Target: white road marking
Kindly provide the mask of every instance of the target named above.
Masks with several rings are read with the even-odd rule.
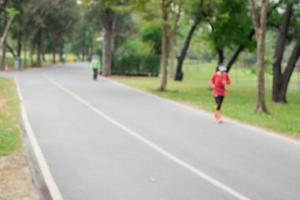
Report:
[[[23,98],[19,85],[18,81],[16,77],[14,77],[15,83],[16,83],[17,93],[21,102],[21,114],[26,132],[29,138],[33,151],[35,155],[43,177],[48,188],[51,196],[53,200],[63,200],[61,193],[58,188],[57,184],[56,184],[48,166],[45,158],[38,143],[28,118],[27,112],[23,103]]]
[[[221,182],[217,180],[198,169],[178,158],[174,155],[165,150],[142,136],[136,132],[128,128],[120,123],[116,121],[112,118],[92,105],[87,101],[70,90],[66,88],[56,81],[48,77],[47,78],[48,80],[58,88],[60,89],[97,114],[98,115],[114,125],[142,142],[167,158],[172,161],[198,176],[204,179],[213,185],[235,197],[238,199],[243,200],[249,200],[251,199],[247,197]]]

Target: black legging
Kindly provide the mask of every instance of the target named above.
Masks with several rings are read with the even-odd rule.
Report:
[[[93,79],[96,80],[98,75],[98,69],[93,69]]]
[[[224,98],[224,96],[215,96],[215,100],[217,105],[217,109],[216,107],[217,111],[219,111],[221,110],[221,108]]]

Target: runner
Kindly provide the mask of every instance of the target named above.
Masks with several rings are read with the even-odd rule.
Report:
[[[216,110],[214,114],[214,117],[217,122],[221,123],[222,121],[221,112],[221,108],[225,95],[225,85],[229,85],[230,84],[230,80],[229,76],[227,72],[227,68],[222,64],[218,67],[218,71],[213,73],[210,79],[210,85],[212,89],[216,104]]]

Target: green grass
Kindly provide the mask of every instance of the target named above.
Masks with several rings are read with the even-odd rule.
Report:
[[[21,142],[19,122],[19,101],[16,92],[14,81],[0,78],[0,155],[6,155],[11,154],[18,151],[21,146]]]
[[[300,74],[295,73],[290,84],[288,95],[288,99],[289,103],[286,105],[271,103],[271,84],[272,78],[270,74],[266,74],[266,93],[267,106],[271,114],[270,115],[262,114],[256,114],[253,112],[256,101],[256,75],[249,70],[238,68],[240,69],[233,69],[230,74],[232,81],[231,86],[227,87],[227,95],[224,101],[222,111],[225,116],[253,125],[277,132],[300,138],[300,116],[299,112],[300,108]],[[159,96],[181,102],[206,111],[213,112],[215,107],[212,92],[208,90],[209,85],[208,82],[210,76],[214,69],[214,65],[210,64],[189,64],[187,68],[185,65],[185,80],[181,83],[175,82],[169,79],[167,92],[160,92],[156,89],[159,87],[160,82],[159,78],[139,77],[114,77],[114,79],[123,83],[152,93]]]

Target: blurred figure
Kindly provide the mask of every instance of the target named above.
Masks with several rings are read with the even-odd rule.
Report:
[[[67,57],[65,53],[62,54],[62,59],[61,60],[64,65],[66,63],[66,59]]]
[[[91,63],[90,65],[93,71],[93,80],[97,80],[97,79],[101,65],[100,60],[98,57],[99,56],[93,55],[92,58]]]
[[[212,89],[216,104],[216,110],[214,114],[214,117],[216,121],[220,123],[222,122],[221,111],[222,104],[225,96],[225,85],[229,85],[230,83],[230,78],[227,72],[227,68],[222,64],[220,64],[218,68],[218,71],[213,73],[210,79],[210,85]]]

